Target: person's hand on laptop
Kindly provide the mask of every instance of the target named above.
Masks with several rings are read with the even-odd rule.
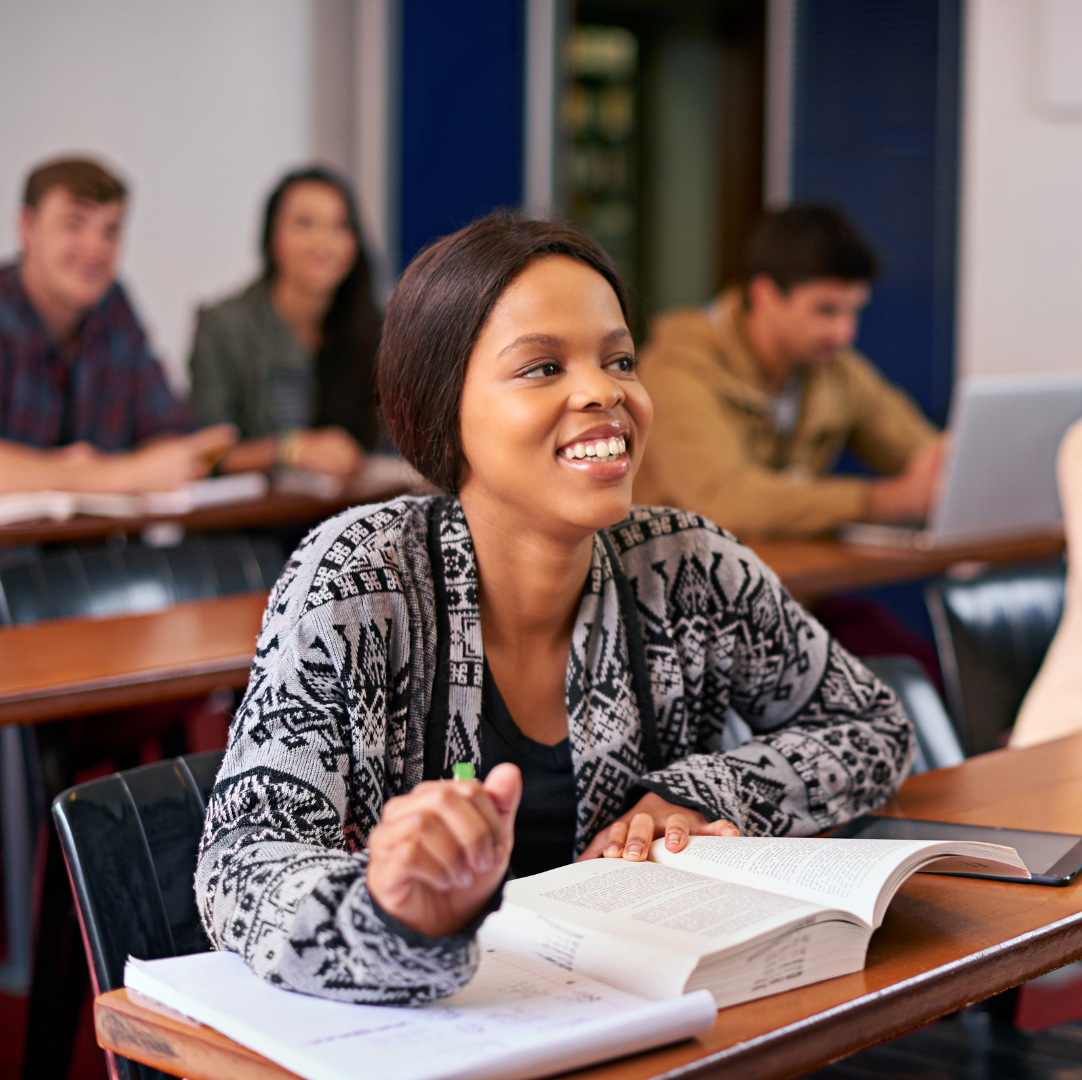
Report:
[[[904,471],[899,475],[874,481],[870,485],[868,519],[875,522],[923,522],[938,493],[947,446],[947,435],[940,435],[937,439],[916,450],[911,456]]]

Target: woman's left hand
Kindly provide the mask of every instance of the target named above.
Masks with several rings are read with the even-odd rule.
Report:
[[[666,839],[666,849],[675,853],[684,850],[691,835],[738,836],[739,832],[733,824],[725,820],[709,821],[699,812],[671,804],[652,792],[644,796],[633,808],[596,836],[577,861],[601,857],[610,858],[622,858],[629,861],[645,861],[648,857],[651,842],[663,835]]]

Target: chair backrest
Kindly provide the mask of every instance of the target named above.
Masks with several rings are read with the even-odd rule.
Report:
[[[206,803],[224,752],[214,751],[155,763],[78,785],[54,799],[53,813],[71,881],[96,995],[123,986],[123,967],[129,954],[145,960],[209,950],[210,946],[200,924],[194,893],[196,858]]]
[[[136,543],[122,545],[100,544],[29,550],[0,561],[0,623],[16,624],[52,618],[88,615],[100,616],[161,610],[179,602],[271,588],[285,561],[280,543],[274,537],[221,534],[194,536],[171,548],[152,548]]]
[[[1012,725],[1025,693],[1035,677],[1059,623],[1064,605],[1066,569],[1062,558],[1042,562],[990,569],[965,580],[941,578],[927,586],[926,598],[936,639],[950,712],[961,741],[969,756],[997,748]]]
[[[960,764],[964,759],[964,754],[950,719],[936,689],[923,668],[915,658],[906,655],[867,657],[861,661],[896,693],[915,730],[916,742],[912,773]]]

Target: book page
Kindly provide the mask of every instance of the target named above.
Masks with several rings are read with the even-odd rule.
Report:
[[[557,868],[548,872],[506,883],[503,908],[485,924],[500,932],[507,947],[526,948],[537,958],[654,998],[679,994],[702,957],[774,935],[781,929],[804,925],[828,916],[821,907],[787,896],[763,891],[650,862],[638,863],[600,859]]]
[[[273,986],[253,973],[236,953],[212,952],[152,961],[127,960],[125,986],[211,1027],[308,1080],[467,1080],[529,1080],[686,1038],[712,1027],[717,1012],[712,998],[705,990],[665,1003],[652,1002],[522,956],[505,953],[482,937],[482,962],[477,974],[463,990],[447,1000],[418,1008],[348,1004],[296,993]]]
[[[864,840],[822,838],[721,837],[692,837],[684,852],[674,854],[665,850],[663,841],[654,842],[650,857],[664,865],[783,894],[850,912],[871,928],[875,926],[877,899],[900,866],[921,850],[922,841]]]

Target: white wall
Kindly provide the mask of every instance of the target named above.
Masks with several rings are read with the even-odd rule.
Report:
[[[195,305],[242,285],[258,268],[257,241],[261,204],[280,172],[316,158],[349,170],[355,164],[357,99],[352,83],[355,61],[354,0],[94,0],[8,0],[0,5],[0,259],[16,252],[14,221],[25,172],[43,158],[71,151],[88,151],[114,164],[133,189],[122,273],[157,350],[177,382],[183,382]]]
[[[960,375],[1082,370],[1082,114],[1048,101],[1048,63],[1063,64],[1065,52],[1082,66],[1082,24],[1075,18],[1080,0],[968,0],[966,7],[958,351]]]

